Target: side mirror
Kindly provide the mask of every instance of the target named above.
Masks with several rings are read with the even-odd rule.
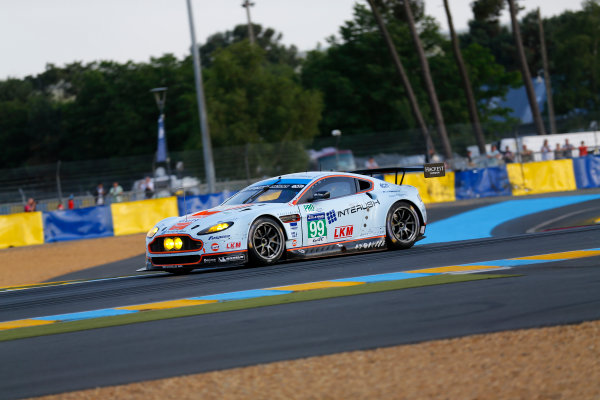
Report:
[[[330,197],[330,192],[326,191],[318,191],[313,194],[312,202],[313,201],[321,200],[325,199],[329,199]]]

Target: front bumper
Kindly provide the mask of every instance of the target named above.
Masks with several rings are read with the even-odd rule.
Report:
[[[157,255],[147,254],[145,267],[138,269],[137,272],[148,271],[159,271],[184,268],[189,268],[193,269],[220,266],[231,264],[243,264],[247,262],[247,250],[240,251],[219,253],[200,254],[172,255]]]

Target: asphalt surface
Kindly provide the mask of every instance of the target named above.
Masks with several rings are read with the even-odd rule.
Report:
[[[166,320],[19,340],[0,343],[0,352],[4,361],[0,366],[0,392],[2,398],[18,398],[181,375],[297,358],[513,329],[574,323],[600,319],[600,256],[510,269],[500,272],[522,276],[376,293]],[[439,266],[462,264],[504,258],[600,247],[600,226],[546,231],[557,224],[561,227],[595,215],[593,211],[586,211],[584,217],[562,218],[545,226],[545,232],[525,234],[531,228],[576,211],[566,209],[561,212],[526,217],[500,229],[498,237],[460,242],[416,246],[408,251],[384,252],[288,263],[266,268],[225,269],[221,271],[199,272],[186,276],[151,275],[0,293],[0,321],[203,295],[305,282]],[[136,266],[137,258],[109,267],[129,274]],[[429,215],[453,213],[434,207]],[[597,200],[584,208],[600,210]]]

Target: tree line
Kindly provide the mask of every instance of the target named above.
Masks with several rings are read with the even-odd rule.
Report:
[[[472,3],[473,17],[466,32],[448,36],[448,21],[437,21],[426,14],[423,0],[369,0],[368,4],[354,4],[353,18],[340,26],[338,35],[328,38],[326,44],[301,55],[296,47],[282,45],[281,34],[254,23],[255,45],[249,44],[246,24],[212,35],[200,48],[211,137],[214,147],[263,143],[307,141],[330,134],[333,129],[340,129],[347,135],[386,131],[416,131],[426,129],[436,143],[443,143],[440,120],[447,126],[466,124],[474,126],[474,113],[480,123],[484,141],[494,137],[494,132],[514,123],[508,116],[510,110],[497,107],[495,99],[504,97],[509,89],[523,85],[523,71],[511,27],[500,25],[499,15],[510,3],[503,0],[477,0]],[[148,154],[156,151],[156,123],[158,111],[149,90],[156,87],[168,86],[165,121],[169,151],[201,149],[191,56],[179,59],[169,53],[140,63],[104,61],[47,66],[45,71],[35,76],[0,81],[0,169],[53,162]],[[600,5],[598,0],[585,0],[578,11],[568,11],[542,21],[555,110],[558,116],[573,114],[597,115],[600,108],[600,52]],[[523,15],[517,13],[525,63],[533,78],[543,73],[539,15],[533,11]],[[413,105],[382,34],[382,24],[386,29],[413,93]],[[452,141],[462,134],[472,144],[478,142],[472,132],[459,132],[448,129],[446,133]],[[436,113],[424,69],[428,69],[440,112]],[[466,75],[475,101],[469,101],[464,88]],[[464,72],[457,58],[457,49],[464,66]],[[423,58],[414,46],[419,42]],[[375,11],[381,16],[378,24]]]

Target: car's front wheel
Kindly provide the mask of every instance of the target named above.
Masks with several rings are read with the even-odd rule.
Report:
[[[285,243],[284,234],[281,228],[273,219],[266,217],[261,217],[254,221],[249,230],[248,243],[248,251],[250,264],[269,265],[276,263],[282,256],[285,249]]]
[[[418,213],[413,205],[405,201],[398,201],[392,206],[388,212],[386,220],[386,240],[389,248],[394,249],[407,249],[413,246],[418,237],[420,226],[420,221]]]

